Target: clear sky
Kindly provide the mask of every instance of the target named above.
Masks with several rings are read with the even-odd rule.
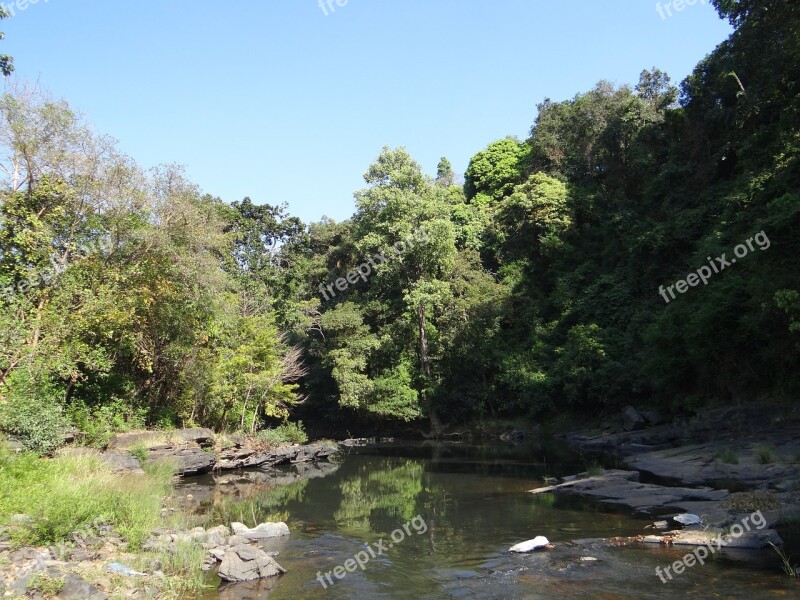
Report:
[[[363,186],[362,174],[384,146],[404,146],[433,175],[440,156],[447,156],[462,174],[471,156],[492,141],[510,135],[525,138],[536,116],[536,105],[546,97],[561,101],[589,89],[602,78],[619,84],[636,82],[642,69],[657,66],[679,81],[731,31],[706,0],[660,16],[654,0],[345,0],[323,11],[316,0],[42,0],[23,9],[27,0],[0,0],[17,14],[0,25],[6,34],[0,52],[14,55],[18,78],[35,81],[82,112],[97,131],[118,138],[121,148],[145,167],[173,161],[187,166],[188,176],[205,191],[231,202],[249,195],[256,203],[289,203],[291,212],[307,222],[325,215],[342,221],[353,213],[352,193]]]

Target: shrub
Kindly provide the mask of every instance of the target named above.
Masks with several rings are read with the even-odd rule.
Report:
[[[60,403],[62,393],[57,386],[51,383],[37,383],[26,371],[16,371],[9,378],[9,393],[5,404],[0,405],[0,429],[19,440],[25,449],[40,455],[50,455],[64,443],[64,433],[69,425]]]
[[[102,448],[107,444],[111,436],[116,433],[145,429],[147,409],[134,407],[129,403],[122,399],[114,397],[110,402],[101,406],[89,407],[83,402],[76,402],[69,407],[67,413],[71,422],[79,429],[82,435],[82,442],[88,446]]]
[[[755,452],[756,456],[761,464],[770,464],[774,462],[774,457],[775,447],[768,443],[763,443],[755,446]]]
[[[734,465],[739,463],[738,455],[731,448],[727,448],[719,451],[715,454],[715,458],[723,463],[730,464]]]
[[[303,444],[308,441],[308,437],[304,430],[302,422],[293,423],[287,422],[277,427],[260,431],[256,435],[256,439],[271,446],[277,446],[289,443],[296,443]]]

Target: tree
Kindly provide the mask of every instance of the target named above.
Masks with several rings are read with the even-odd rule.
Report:
[[[13,58],[8,55],[2,54],[0,57],[0,72],[7,77],[14,71]],[[8,18],[10,16],[4,6],[0,6],[0,20]],[[0,31],[0,40],[4,39],[4,34]]]
[[[442,157],[438,163],[437,170],[436,183],[443,187],[449,187],[455,184],[455,173],[450,162],[446,157]]]
[[[498,199],[512,190],[514,185],[522,182],[524,165],[528,152],[527,146],[512,138],[506,138],[491,144],[472,158],[466,171],[464,189],[468,201],[474,201],[479,194],[485,196],[489,201]]]

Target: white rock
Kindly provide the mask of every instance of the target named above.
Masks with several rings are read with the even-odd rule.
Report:
[[[290,533],[288,526],[282,522],[277,523],[263,523],[252,529],[247,528],[244,524],[233,522],[231,526],[236,536],[244,537],[250,540],[266,539],[276,537],[288,536]]]
[[[678,515],[673,517],[673,520],[683,525],[694,525],[702,523],[702,519],[699,516],[689,513]]]
[[[508,552],[517,553],[528,553],[545,547],[549,544],[549,540],[543,536],[538,536],[535,538],[515,545],[510,548]]]

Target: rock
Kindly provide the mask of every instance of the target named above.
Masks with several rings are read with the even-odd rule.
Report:
[[[242,536],[234,535],[227,539],[227,546],[236,546],[248,544],[250,540]]]
[[[549,544],[549,540],[543,536],[538,536],[535,538],[515,545],[510,548],[508,552],[517,553],[527,553],[547,547]]]
[[[660,412],[656,411],[642,411],[641,414],[646,420],[648,426],[654,427],[662,424],[666,421],[663,416]]]
[[[122,473],[122,472],[143,474],[144,472],[138,459],[126,452],[107,452],[99,454],[99,458],[109,466],[114,473]]]
[[[660,520],[662,521],[657,521],[653,523],[653,527],[657,528],[658,529],[667,529],[669,526],[668,521],[664,520]]]
[[[78,549],[73,549],[68,552],[67,557],[71,562],[85,562],[92,561],[98,559],[99,553],[95,551],[84,550]]]
[[[94,586],[85,581],[82,577],[72,573],[62,571],[56,568],[48,568],[45,574],[50,579],[63,581],[63,586],[56,597],[62,600],[107,600],[108,596]],[[30,596],[29,589],[37,576],[41,576],[42,571],[38,570],[27,574],[12,585],[9,591],[16,596]],[[41,597],[38,593],[35,597]]]
[[[526,438],[526,434],[523,430],[514,430],[503,433],[500,437],[501,441],[514,443],[519,444],[524,442]]]
[[[209,550],[209,555],[213,558],[218,562],[221,562],[224,558],[227,551],[221,547],[217,547]]]
[[[227,540],[231,533],[230,529],[223,525],[222,525],[206,530],[206,542],[212,546],[221,546],[227,544]]]
[[[135,446],[142,444],[151,447],[165,445],[165,439],[180,443],[192,443],[204,448],[213,446],[215,439],[215,434],[208,428],[190,428],[165,432],[161,431],[143,431],[114,434],[109,441],[107,449],[129,450]],[[168,440],[167,445],[173,445]]]
[[[88,583],[81,577],[72,573],[66,573],[63,578],[65,583],[57,597],[61,600],[106,600],[108,596],[92,584]]]
[[[11,525],[21,526],[24,527],[32,525],[34,523],[34,519],[28,515],[22,514],[15,514],[7,518],[6,521]]]
[[[204,451],[196,446],[174,446],[167,449],[158,450],[150,452],[150,460],[171,460],[175,462],[177,473],[184,476],[204,474],[210,472],[214,467],[216,463],[216,457],[213,453]]]
[[[626,431],[631,431],[644,429],[646,422],[645,417],[632,406],[627,406],[623,412],[623,426]]]
[[[673,516],[673,520],[680,524],[685,525],[696,525],[702,523],[702,519],[698,516],[690,513],[684,514]]]
[[[290,535],[289,527],[283,522],[277,523],[263,523],[252,529],[247,528],[244,524],[238,523],[232,523],[232,528],[236,536],[247,538],[249,540],[265,539]]]
[[[184,429],[174,432],[177,437],[187,442],[193,442],[204,448],[213,446],[215,441],[215,436],[214,432],[207,428],[193,428],[189,429]]]
[[[273,577],[286,572],[283,568],[262,550],[246,545],[233,547],[226,553],[218,572],[220,578],[225,581],[232,582],[244,582]]]
[[[770,529],[745,531],[739,536],[724,533],[722,530],[714,529],[707,530],[685,530],[668,534],[669,541],[674,545],[705,546],[712,546],[722,548],[759,549],[769,546],[770,542],[777,545],[782,544],[782,540],[774,530]]]
[[[14,453],[20,453],[24,451],[24,446],[21,442],[14,438],[10,437],[4,437],[6,438],[0,436],[0,444],[5,445],[8,449]]]

